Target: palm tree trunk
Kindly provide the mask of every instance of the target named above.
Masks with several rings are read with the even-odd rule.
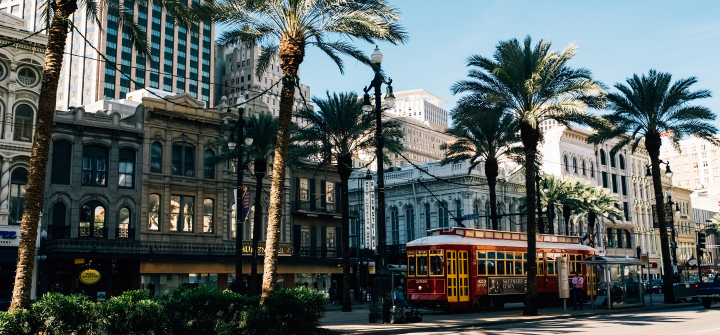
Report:
[[[593,212],[589,212],[588,215],[588,232],[589,236],[590,244],[591,247],[595,247],[595,232],[596,214]]]
[[[555,207],[554,203],[550,203],[550,201],[547,206],[548,217],[549,225],[550,232],[552,232],[554,224],[554,218],[556,213],[555,211]]]
[[[347,155],[340,158],[338,166],[338,170],[341,181],[341,194],[342,218],[342,227],[341,231],[342,235],[343,278],[343,301],[342,312],[352,312],[351,299],[351,279],[350,270],[351,264],[350,260],[349,235],[350,226],[349,221],[349,199],[348,184],[349,178],[352,172],[352,156]]]
[[[488,182],[489,193],[490,203],[490,207],[492,226],[492,230],[498,230],[499,228],[497,212],[497,199],[496,188],[498,172],[498,165],[497,161],[489,159],[487,160],[485,165],[486,169],[486,175]]]
[[[522,315],[530,316],[534,316],[538,315],[537,304],[537,288],[535,280],[537,272],[537,265],[536,261],[537,257],[536,234],[537,229],[536,222],[535,204],[536,200],[535,193],[535,181],[536,169],[535,165],[539,135],[538,130],[525,123],[520,124],[521,136],[525,152],[525,176],[527,207],[527,239],[528,253],[527,290],[525,300],[525,308]]]
[[[563,205],[563,214],[565,229],[565,235],[570,235],[570,220],[571,214],[570,207],[566,205]]]
[[[673,266],[673,261],[671,257],[668,233],[666,222],[664,206],[664,197],[662,189],[662,183],[659,156],[661,142],[660,135],[655,136],[646,136],[646,147],[650,156],[656,209],[660,234],[662,261],[663,259],[663,269],[665,276],[663,283],[664,299],[664,303],[668,304],[675,303],[675,298],[673,288],[673,279],[674,275]]]
[[[254,295],[258,294],[258,278],[257,274],[258,252],[258,247],[260,235],[260,231],[262,226],[262,208],[261,204],[262,194],[262,187],[263,179],[265,175],[267,162],[262,159],[256,159],[254,163],[254,174],[256,179],[255,198],[254,221],[252,231],[252,253],[250,277],[250,294]]]
[[[43,72],[43,78],[39,101],[36,129],[31,155],[27,188],[18,252],[17,274],[15,280],[10,312],[20,309],[30,309],[30,295],[33,269],[35,258],[37,233],[43,200],[46,170],[55,112],[57,90],[68,31],[68,18],[77,8],[77,2],[73,0],[56,0],[49,3],[54,9],[54,16],[49,32]]]
[[[298,69],[304,57],[305,42],[295,40],[286,36],[281,39],[280,50],[278,55],[281,60],[284,74],[281,93],[277,136],[273,166],[273,172],[271,184],[270,201],[266,241],[262,294],[263,300],[275,290],[277,278],[277,264],[279,241],[284,202],[285,179],[292,118],[292,109],[294,101],[295,85],[297,81]]]

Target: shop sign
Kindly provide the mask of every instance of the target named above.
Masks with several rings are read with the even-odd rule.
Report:
[[[668,204],[664,204],[665,215],[666,227],[670,228],[674,226],[674,222],[673,211],[670,205]],[[655,205],[652,205],[653,224],[653,228],[658,229],[659,227],[658,219]]]
[[[375,269],[375,262],[368,262],[368,273],[371,274],[375,274],[376,270]]]
[[[19,246],[19,244],[18,231],[8,230],[2,230],[4,231],[0,231],[0,246]]]
[[[96,283],[101,280],[99,279],[101,278],[100,274],[97,270],[91,269],[86,269],[80,273],[80,277],[79,278],[82,283],[87,285],[91,285]]]
[[[489,277],[489,283],[488,294],[493,295],[520,294],[526,294],[527,281],[527,277]]]
[[[364,203],[365,225],[365,239],[364,248],[367,249],[376,250],[376,224],[375,209],[374,180],[364,180]]]
[[[85,259],[74,259],[74,264],[78,265],[83,264],[85,263]]]
[[[279,247],[278,250],[278,254],[293,254],[293,247]],[[243,246],[242,249],[242,253],[245,254],[252,254],[252,246]],[[265,252],[264,247],[262,246],[258,246],[258,254],[264,254]]]
[[[98,291],[97,293],[96,300],[98,302],[102,302],[106,301],[106,292],[102,291]]]

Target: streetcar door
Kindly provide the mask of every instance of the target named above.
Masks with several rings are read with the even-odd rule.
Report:
[[[448,302],[458,302],[458,282],[457,259],[457,250],[446,250],[447,284],[447,290]]]
[[[469,271],[468,250],[458,250],[458,261],[459,297],[459,301],[469,301]]]

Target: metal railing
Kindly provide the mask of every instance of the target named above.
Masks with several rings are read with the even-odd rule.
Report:
[[[301,247],[295,249],[293,253],[294,256],[304,257],[321,258],[342,258],[342,248],[311,247]]]
[[[314,204],[315,206],[309,201],[302,201],[298,202],[291,202],[291,207],[293,212],[313,212],[333,214],[342,214],[341,207],[337,204],[325,204],[324,207],[319,204]]]
[[[54,239],[70,238],[70,231],[71,227],[69,226],[57,226],[51,225],[49,231],[49,238]]]

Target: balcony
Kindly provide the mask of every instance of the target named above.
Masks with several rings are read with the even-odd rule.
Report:
[[[342,248],[312,247],[302,247],[296,248],[293,252],[293,256],[303,257],[318,258],[342,258]]]
[[[326,215],[332,215],[334,216],[343,214],[342,213],[340,206],[336,204],[326,204],[324,207],[308,201],[304,202],[303,201],[299,202],[291,202],[292,213],[302,213],[311,214],[319,215],[317,214]]]

